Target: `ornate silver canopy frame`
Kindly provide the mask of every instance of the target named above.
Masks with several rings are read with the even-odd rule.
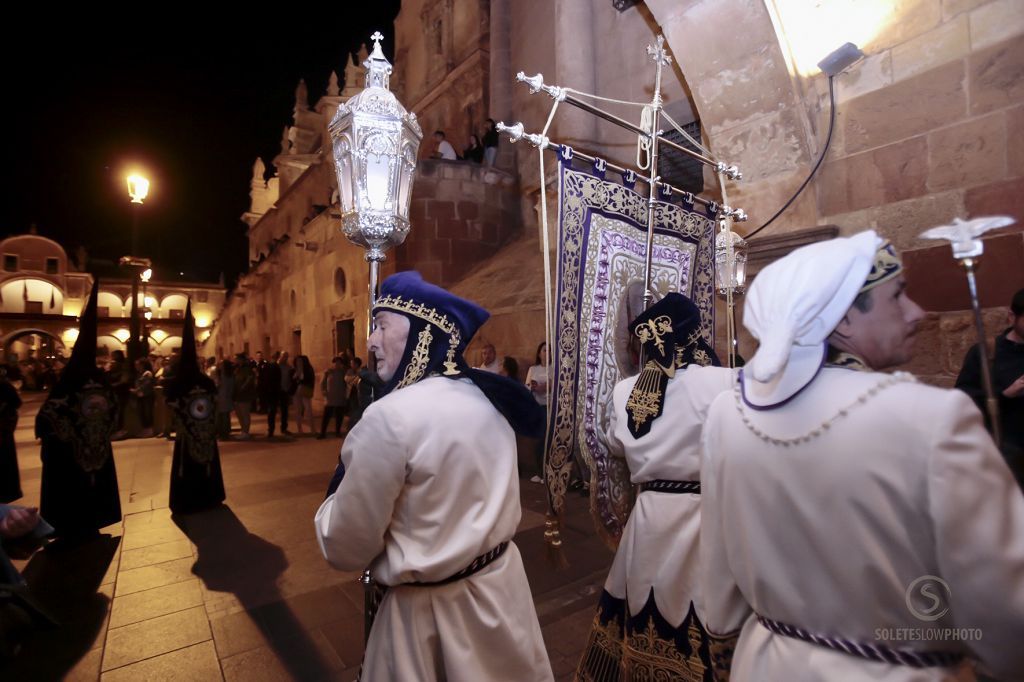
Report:
[[[651,284],[651,262],[654,231],[654,214],[657,189],[662,188],[685,195],[692,194],[661,181],[658,172],[659,145],[665,145],[712,168],[717,175],[722,195],[722,204],[717,206],[720,218],[722,258],[716,258],[716,268],[724,268],[729,274],[718,274],[719,290],[725,297],[730,321],[734,315],[733,294],[742,292],[742,284],[735,286],[738,268],[742,269],[745,263],[738,263],[735,247],[745,246],[745,242],[730,229],[731,223],[747,221],[747,214],[741,209],[726,204],[726,178],[735,181],[742,180],[742,173],[737,166],[717,159],[664,112],[661,91],[662,69],[670,64],[672,59],[664,48],[664,36],[658,36],[657,44],[647,46],[647,53],[656,66],[654,93],[649,103],[620,102],[645,107],[641,123],[637,125],[581,99],[594,96],[565,87],[544,84],[543,74],[528,76],[522,71],[515,78],[528,86],[531,95],[544,91],[555,101],[545,129],[539,134],[526,133],[521,122],[509,125],[499,121],[497,131],[507,133],[511,142],[526,141],[541,150],[559,151],[563,145],[552,141],[545,135],[558,103],[565,102],[638,135],[638,147],[643,149],[646,159],[643,170],[621,166],[601,159],[602,164],[613,171],[634,175],[646,182],[649,186],[647,252],[645,265],[644,308],[650,307],[653,295]],[[662,119],[700,151],[682,145],[666,137],[666,132],[660,129]],[[730,360],[734,362],[736,341],[734,325],[730,323],[727,327]],[[574,149],[573,156],[592,162],[599,159]],[[695,203],[709,207],[715,203],[700,197],[693,197]]]

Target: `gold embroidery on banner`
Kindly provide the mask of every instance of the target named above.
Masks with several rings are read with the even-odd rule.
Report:
[[[550,403],[551,441],[546,457],[545,465],[552,508],[558,514],[562,510],[575,450],[579,450],[586,461],[592,459],[586,441],[578,435],[589,389],[581,384],[586,378],[581,367],[586,330],[581,328],[580,308],[584,298],[593,299],[595,273],[589,269],[594,259],[583,240],[586,215],[594,210],[596,217],[612,221],[625,219],[640,225],[646,225],[647,199],[620,185],[562,167],[558,267],[559,271],[558,322],[555,332],[553,357],[557,357],[557,388]],[[711,344],[713,337],[713,253],[714,221],[669,203],[656,202],[655,221],[661,231],[673,233],[671,243],[657,241],[667,238],[656,234],[655,248],[692,249],[688,268],[679,272],[685,279],[677,284],[702,310],[702,334]],[[595,467],[597,490],[591,499],[592,510],[599,519],[598,530],[607,544],[613,547],[631,508],[633,489],[625,463],[612,458],[603,468]],[[605,367],[598,381],[612,385],[620,378],[614,367]],[[677,237],[686,238],[686,242],[674,242]],[[576,297],[579,290],[584,292],[583,298]],[[653,276],[661,277],[656,269]]]
[[[727,682],[737,636],[718,637],[708,634],[691,607],[690,620],[686,630],[689,653],[679,648],[673,639],[664,639],[659,635],[653,618],[649,618],[643,630],[635,630],[626,636],[623,654],[623,664],[624,680],[684,680],[688,682],[702,682],[706,678],[708,664],[704,661],[709,661],[713,680]]]
[[[677,628],[672,628],[673,633],[666,639],[659,633],[654,616],[649,616],[635,629],[630,625],[624,625],[626,607],[623,603],[624,612],[613,616],[603,624],[601,606],[593,622],[590,635],[576,671],[576,682],[668,681],[704,682],[705,678],[720,682],[728,682],[733,653],[739,634],[721,636],[708,633],[691,607],[690,616],[678,628],[685,626],[685,634]],[[676,644],[681,636],[685,637],[686,643]]]
[[[416,382],[423,376],[429,360],[429,349],[433,338],[429,324],[419,333],[416,346],[414,350],[401,380],[396,389],[404,387]]]

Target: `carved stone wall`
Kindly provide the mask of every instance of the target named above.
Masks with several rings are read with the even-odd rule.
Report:
[[[430,135],[436,130],[443,130],[459,154],[469,144],[469,134],[481,135],[488,112],[488,98],[490,74],[489,48],[490,0],[409,0],[404,2],[395,23],[396,57],[397,71],[402,73],[402,86],[398,94],[403,104],[419,118],[425,135],[420,151],[421,158],[428,158],[437,148]]]
[[[859,30],[866,59],[836,79],[837,111],[835,130],[826,161],[803,195],[769,230],[774,233],[821,224],[836,224],[844,235],[870,227],[892,240],[918,267],[907,267],[911,289],[934,316],[919,334],[918,346],[930,360],[945,355],[946,335],[961,329],[944,322],[953,312],[928,284],[938,279],[958,283],[962,279],[947,249],[919,259],[913,252],[935,247],[916,238],[920,230],[959,217],[1006,213],[1024,221],[1024,79],[1024,15],[1018,3],[1001,0],[916,0],[898,3],[862,3],[862,8],[879,10],[869,26],[857,26],[858,15],[849,12],[849,22],[836,33],[835,47]],[[842,19],[842,8],[854,5],[830,0],[801,8],[790,0],[647,0],[646,4],[668,40],[693,91],[693,99],[714,152],[742,166],[747,180],[729,187],[729,203],[745,207],[752,220],[739,231],[754,229],[780,208],[806,176],[822,148],[827,133],[829,110],[827,80],[821,73],[806,75],[795,57],[805,41],[825,28],[804,32],[798,23],[818,11]],[[1024,257],[1017,248],[1004,258],[988,258],[989,276],[1004,281],[1020,281]],[[1003,317],[1005,288],[990,289],[982,295],[993,319]],[[920,368],[933,381],[949,384],[954,376],[949,365]],[[1005,230],[1020,233],[1024,224]]]
[[[502,171],[463,161],[423,160],[417,165],[417,176],[410,212],[412,229],[405,243],[395,250],[396,270],[418,269],[428,281],[447,287],[453,285],[482,262],[492,257],[521,231],[518,208],[518,189],[512,176]]]
[[[338,325],[351,324],[356,355],[366,359],[368,288],[368,268],[361,249],[350,244],[341,233],[337,218],[328,201],[336,182],[331,164],[324,158],[309,168],[249,231],[252,264],[229,297],[205,345],[204,354],[227,358],[239,352],[263,351],[266,356],[278,349],[307,355],[319,373],[339,349]],[[451,287],[521,234],[517,187],[511,174],[470,163],[426,159],[419,161],[410,214],[412,226],[407,242],[390,253],[382,269],[383,278],[397,270],[418,269],[428,281]],[[319,405],[322,398],[318,391],[314,401]]]

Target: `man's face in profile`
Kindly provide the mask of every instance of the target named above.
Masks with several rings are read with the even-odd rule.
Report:
[[[395,374],[404,353],[408,338],[410,326],[410,320],[403,315],[388,311],[380,311],[374,317],[374,330],[368,341],[368,350],[375,355],[377,363],[376,371],[379,377],[385,382],[390,381]]]
[[[858,355],[874,370],[881,370],[908,362],[912,357],[913,342],[919,322],[924,318],[924,311],[905,294],[906,283],[903,277],[897,277],[879,285],[870,291],[870,305],[865,312],[852,306],[838,328],[846,338],[851,351]]]

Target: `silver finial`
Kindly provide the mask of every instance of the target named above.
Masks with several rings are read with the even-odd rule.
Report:
[[[952,247],[954,258],[960,260],[966,258],[975,258],[983,253],[983,243],[980,239],[981,235],[990,230],[1006,226],[1017,222],[1010,216],[988,216],[967,220],[955,218],[951,224],[934,227],[920,234],[921,239],[941,239],[949,241]]]
[[[497,132],[506,132],[509,136],[509,141],[514,143],[522,139],[524,132],[524,127],[521,121],[511,126],[506,125],[504,122],[498,122],[495,127]]]
[[[664,48],[664,39],[663,35],[659,35],[657,39],[657,46],[647,46],[647,52],[653,61],[660,66],[668,66],[672,61],[671,55],[670,57]]]
[[[385,89],[389,89],[389,80],[392,70],[392,65],[388,61],[382,51],[380,43],[384,36],[377,30],[371,37],[374,42],[373,50],[363,65],[367,69],[366,74],[365,88],[376,87]]]
[[[540,91],[544,84],[543,75],[539,73],[531,77],[527,77],[524,72],[519,72],[515,78],[519,81],[525,83],[529,86],[529,90],[531,94],[535,94]]]

